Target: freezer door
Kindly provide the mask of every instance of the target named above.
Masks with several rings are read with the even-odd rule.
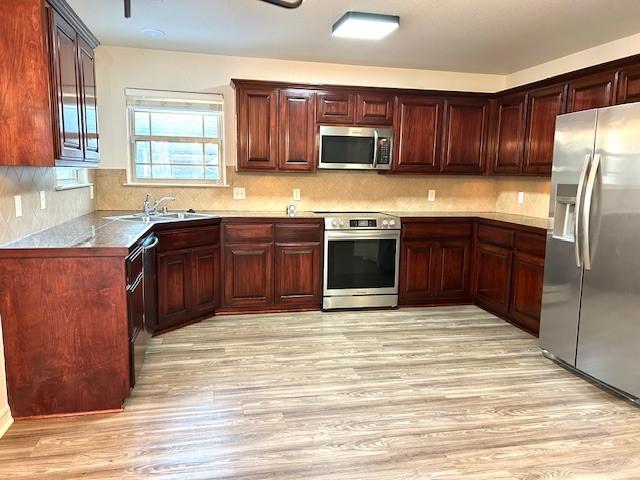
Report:
[[[600,381],[634,397],[640,397],[640,370],[637,363],[640,348],[640,104],[629,104],[599,109],[594,161],[600,165],[593,175],[593,189],[588,183],[585,201],[585,211],[591,197],[589,217],[584,223],[585,233],[584,252],[591,257],[585,259],[581,316],[577,355],[577,368]]]
[[[597,110],[588,110],[559,116],[556,123],[555,139],[549,213],[550,222],[547,237],[540,333],[540,347],[547,351],[570,365],[575,365],[579,318],[582,275],[581,259],[578,255],[580,235],[575,235],[576,220],[584,190],[588,168],[593,155]]]

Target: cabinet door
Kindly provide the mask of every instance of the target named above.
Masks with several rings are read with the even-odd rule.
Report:
[[[320,243],[276,245],[275,250],[275,303],[299,306],[307,306],[312,307],[320,305],[322,293],[321,285],[322,273],[321,248]]]
[[[504,314],[508,313],[509,307],[509,298],[511,278],[512,258],[512,250],[482,243],[478,243],[476,247],[475,264],[475,278],[474,287],[477,302],[482,305],[497,313]]]
[[[617,91],[617,104],[640,101],[640,65],[622,68],[619,72]]]
[[[75,30],[57,13],[53,11],[52,22],[52,69],[54,97],[56,113],[55,120],[56,127],[55,152],[57,159],[63,161],[82,161],[83,157],[81,96],[80,85],[80,76],[78,70],[78,37]]]
[[[273,301],[273,244],[238,244],[225,246],[224,269],[224,300],[226,306],[248,306],[253,307],[270,305]]]
[[[488,105],[484,99],[461,98],[459,99],[449,99],[445,101],[444,132],[444,150],[442,171],[449,173],[482,173],[484,164],[483,160],[486,137]]]
[[[194,318],[208,313],[212,313],[219,302],[219,283],[220,269],[219,264],[220,250],[218,246],[211,245],[195,248],[192,252],[192,260],[193,264],[192,271],[192,306]]]
[[[492,172],[497,173],[513,174],[521,172],[522,166],[523,150],[525,134],[525,105],[526,97],[523,93],[515,96],[510,96],[498,98],[496,102],[495,113],[496,122],[495,125],[495,137],[494,152],[492,166]]]
[[[396,141],[395,156],[392,169],[399,172],[428,173],[440,171],[441,149],[441,137],[443,102],[442,100],[417,97],[399,97],[397,103],[397,112],[398,118],[395,135]]]
[[[539,330],[543,283],[544,259],[518,252],[514,254],[513,267],[513,277],[511,289],[511,306],[510,313],[513,320],[527,330],[537,335]]]
[[[317,92],[317,119],[318,123],[342,124],[353,124],[355,116],[355,96],[347,92],[327,91]]]
[[[390,95],[378,94],[357,94],[356,99],[356,116],[355,123],[361,125],[392,125],[393,121],[394,107],[394,97]]]
[[[453,299],[469,297],[469,272],[471,239],[447,239],[440,241],[438,280],[436,285],[438,298],[447,299]]]
[[[567,112],[574,112],[613,105],[614,102],[615,72],[607,72],[596,74],[574,80],[568,83],[567,106]]]
[[[556,116],[564,112],[565,102],[565,85],[562,84],[532,91],[528,95],[527,120],[527,130],[524,159],[523,172],[535,174],[550,174],[552,166]]]
[[[191,303],[190,298],[192,286],[192,263],[190,249],[170,252],[159,253],[157,257],[158,265],[158,328],[162,330],[188,320],[191,318]]]
[[[79,51],[79,66],[81,93],[81,97],[83,133],[83,149],[85,161],[97,162],[100,158],[98,126],[97,113],[97,103],[95,79],[95,59],[93,50],[89,44],[80,37],[78,37]]]
[[[277,91],[272,89],[238,89],[238,123],[238,160],[238,170],[276,170],[277,163]]]
[[[435,297],[437,288],[435,283],[438,251],[438,246],[437,242],[425,240],[420,240],[416,241],[401,241],[401,247],[400,270],[399,293],[399,303],[406,305],[416,305],[427,303]]]
[[[279,91],[279,157],[278,168],[282,170],[311,171],[315,169],[316,138],[315,133],[315,95],[313,91],[291,89]]]

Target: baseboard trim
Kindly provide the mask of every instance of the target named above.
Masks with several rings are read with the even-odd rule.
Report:
[[[9,406],[5,405],[0,411],[0,438],[2,437],[13,423],[13,420]]]

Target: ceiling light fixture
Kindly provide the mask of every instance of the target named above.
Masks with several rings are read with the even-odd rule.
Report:
[[[157,29],[151,28],[145,28],[140,31],[146,36],[153,37],[160,37],[165,35],[165,32]]]
[[[362,39],[377,40],[385,37],[398,28],[400,23],[399,16],[350,11],[344,14],[332,27],[332,35],[338,37]]]

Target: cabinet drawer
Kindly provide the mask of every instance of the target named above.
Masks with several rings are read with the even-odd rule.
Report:
[[[402,233],[402,239],[409,239],[442,238],[455,237],[467,237],[471,236],[472,228],[472,223],[443,223],[421,222],[407,223],[403,224]]]
[[[528,253],[540,257],[545,257],[545,252],[546,240],[544,236],[540,235],[518,232],[516,234],[516,249],[519,251]]]
[[[214,244],[219,243],[219,225],[204,227],[196,227],[176,229],[158,232],[157,234],[159,241],[158,248],[158,252],[163,252]]]
[[[224,238],[227,243],[248,243],[273,242],[273,224],[266,223],[264,224],[230,224],[224,225]]]
[[[506,229],[484,225],[478,225],[477,236],[478,241],[494,245],[512,248],[514,244],[514,232]]]
[[[276,224],[275,229],[275,238],[276,242],[281,243],[314,242],[318,242],[322,241],[323,229],[323,225],[319,223],[314,223],[310,224]]]

